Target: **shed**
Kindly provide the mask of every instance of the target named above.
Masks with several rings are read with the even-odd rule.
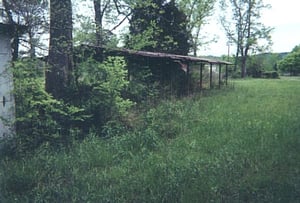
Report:
[[[117,49],[118,48],[108,48],[96,46],[86,45],[81,45],[82,49],[88,48],[96,50],[96,54],[103,53],[105,52],[108,55],[112,54],[113,55],[125,56],[126,57],[136,56],[148,58],[154,58],[164,60],[169,60],[179,64],[182,70],[189,76],[191,68],[190,67],[191,64],[197,65],[199,68],[199,85],[201,90],[203,87],[203,71],[205,66],[209,65],[209,87],[212,88],[213,80],[213,65],[218,73],[218,87],[221,88],[221,72],[222,68],[225,68],[225,83],[227,86],[228,80],[228,66],[233,65],[233,64],[227,61],[206,58],[202,57],[198,57],[185,55],[172,54],[168,53],[156,52],[145,51],[133,50],[121,48]],[[189,83],[189,80],[186,81]],[[189,87],[189,84],[186,85]],[[189,93],[189,88],[188,91]]]

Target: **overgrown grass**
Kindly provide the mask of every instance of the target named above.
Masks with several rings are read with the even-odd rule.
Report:
[[[163,102],[158,106],[146,112],[136,124],[136,129],[119,136],[104,140],[92,135],[81,143],[75,143],[73,149],[66,151],[56,152],[47,149],[47,145],[42,146],[36,154],[16,160],[8,157],[1,157],[0,176],[0,194],[1,202],[296,202],[300,201],[300,80],[283,78],[279,80],[245,80],[235,81],[234,89],[228,90],[216,90],[210,93],[205,93],[189,98]]]

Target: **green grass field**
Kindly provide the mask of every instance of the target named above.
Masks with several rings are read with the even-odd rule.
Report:
[[[17,160],[6,157],[1,157],[0,176],[0,196],[3,202],[163,202],[300,202],[300,78],[283,78],[274,80],[255,79],[232,81],[233,88],[219,90],[215,90],[180,100],[166,101],[136,118],[135,123],[136,129],[123,133],[123,135],[104,140],[93,136],[80,143],[75,143],[73,149],[54,153],[45,146],[35,154]]]

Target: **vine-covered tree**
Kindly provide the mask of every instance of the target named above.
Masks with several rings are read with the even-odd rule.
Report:
[[[174,0],[170,1],[162,0],[150,0],[152,1],[147,1],[136,4],[132,12],[132,16],[130,22],[130,36],[127,42],[127,46],[134,49],[141,50],[164,52],[180,54],[184,55],[188,53],[190,47],[189,40],[190,34],[187,28],[187,20],[186,16],[176,5]]]
[[[248,56],[251,52],[259,51],[264,51],[270,47],[271,43],[271,38],[270,34],[273,28],[265,26],[259,21],[261,16],[262,9],[270,7],[269,5],[265,5],[262,0],[221,0],[221,9],[226,11],[221,15],[221,21],[222,25],[226,32],[229,41],[235,43],[236,47],[236,57],[235,61],[236,68],[239,58],[241,61],[241,77],[246,77],[246,67]],[[230,20],[228,19],[226,10],[230,7],[232,15]]]
[[[73,58],[72,27],[73,29],[72,20],[72,9],[71,0],[50,0],[50,40],[48,62],[50,67],[46,73],[46,88],[47,92],[51,93],[55,98],[60,99],[65,97],[66,91],[72,80]]]

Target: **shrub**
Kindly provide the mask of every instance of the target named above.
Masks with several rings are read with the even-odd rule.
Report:
[[[166,138],[174,138],[179,134],[182,127],[180,124],[180,119],[182,119],[182,116],[181,116],[183,108],[183,104],[181,103],[175,103],[171,101],[165,101],[160,105],[156,107],[149,110],[146,114],[144,121],[146,128],[153,130],[158,136]]]
[[[122,93],[128,85],[127,74],[127,70],[125,70],[125,60],[121,57],[109,57],[102,63],[98,62],[95,60],[90,58],[78,65],[76,82],[77,86],[74,92],[75,97],[72,98],[72,102],[84,109],[84,112],[91,116],[85,120],[82,127],[87,133],[93,128],[98,134],[100,134],[105,124],[110,121],[121,120],[122,117],[126,115],[127,111],[133,104],[130,100],[123,97]]]
[[[16,106],[16,134],[10,141],[15,143],[16,151],[24,152],[33,150],[37,148],[43,143],[47,142],[54,146],[61,145],[69,145],[72,141],[72,133],[76,131],[71,128],[75,127],[75,122],[83,120],[82,110],[76,107],[66,104],[62,101],[58,101],[45,91],[44,64],[38,60],[31,59],[29,60],[16,61],[13,66],[14,80],[14,91]]]
[[[278,79],[279,77],[279,75],[277,71],[265,71],[267,72],[263,72],[262,75],[263,78],[274,79]]]
[[[127,88],[125,93],[128,98],[133,101],[139,103],[143,103],[148,102],[154,100],[159,96],[159,92],[158,89],[159,83],[154,81],[153,79],[153,75],[150,70],[146,67],[142,66],[140,66],[135,70],[131,72],[129,84]]]

